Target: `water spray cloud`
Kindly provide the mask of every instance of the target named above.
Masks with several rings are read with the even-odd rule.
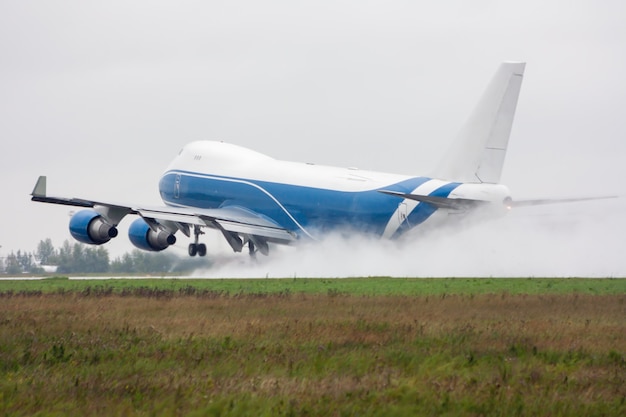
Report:
[[[502,218],[477,224],[465,223],[424,232],[419,229],[399,241],[387,241],[359,235],[331,234],[319,242],[293,247],[274,247],[270,257],[259,256],[256,261],[245,256],[227,253],[214,257],[215,263],[210,269],[194,271],[193,276],[217,278],[346,277],[385,276],[398,277],[622,277],[626,276],[626,258],[623,254],[623,237],[626,233],[626,202],[619,199],[612,201],[602,201],[519,209]]]

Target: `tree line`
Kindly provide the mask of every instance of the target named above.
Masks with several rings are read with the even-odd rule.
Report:
[[[33,252],[18,251],[9,253],[4,259],[0,259],[0,273],[11,275],[26,273],[35,274],[46,272],[45,266],[56,266],[56,273],[66,274],[75,273],[144,273],[148,274],[163,273],[180,273],[189,272],[197,268],[210,266],[210,261],[206,258],[182,258],[170,252],[148,252],[137,249],[111,260],[107,249],[102,246],[92,246],[79,243],[72,243],[66,239],[58,249],[53,244],[50,238],[38,242],[37,249]]]

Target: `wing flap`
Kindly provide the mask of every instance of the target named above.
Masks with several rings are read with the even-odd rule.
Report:
[[[165,207],[163,208],[137,209],[138,213],[143,217],[180,223],[209,227],[236,233],[259,236],[273,240],[271,241],[290,242],[297,240],[295,235],[280,226],[274,222],[252,211],[238,207],[231,207],[212,209],[200,209],[180,207]]]
[[[264,237],[274,242],[279,242],[286,243],[295,241],[296,237],[287,230],[278,228],[269,228],[264,226],[256,225],[249,223],[241,223],[224,220],[215,219],[214,221],[218,223],[225,230],[231,232],[255,236]]]

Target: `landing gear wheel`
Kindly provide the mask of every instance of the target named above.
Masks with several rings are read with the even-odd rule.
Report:
[[[200,234],[204,234],[199,226],[194,225],[194,243],[189,244],[188,251],[189,256],[193,257],[197,255],[201,257],[206,256],[207,251],[206,245],[198,243]]]

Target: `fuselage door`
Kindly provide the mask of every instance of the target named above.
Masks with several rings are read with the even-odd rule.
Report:
[[[180,188],[181,176],[180,174],[176,174],[175,178],[174,191],[174,198],[178,199],[180,195]]]
[[[397,211],[398,217],[398,224],[401,224],[406,220],[407,216],[407,205],[405,201],[404,201],[399,204]]]

